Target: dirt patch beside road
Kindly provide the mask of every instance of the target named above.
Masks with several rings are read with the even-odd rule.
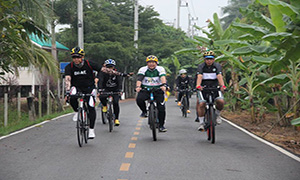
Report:
[[[300,132],[299,128],[298,131],[294,126],[286,127],[275,126],[263,139],[264,139],[285,149],[299,156],[300,156]],[[232,113],[224,110],[223,112],[222,110],[222,116],[232,122],[257,135],[257,136],[262,137],[272,126],[273,122],[276,122],[277,119],[275,114],[267,114],[265,120],[257,124],[252,123],[251,120],[249,112],[245,111]]]

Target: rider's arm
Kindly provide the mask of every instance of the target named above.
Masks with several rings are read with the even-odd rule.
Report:
[[[99,72],[97,77],[98,81],[98,87],[99,89],[103,89],[103,85],[104,75],[102,71],[100,72]]]
[[[225,86],[222,74],[218,74],[217,77],[219,85],[220,86],[222,87]]]
[[[199,86],[201,86],[202,80],[203,75],[202,74],[198,74],[197,77],[196,88]]]
[[[70,75],[66,75],[65,78],[65,88],[68,92],[70,90],[71,84],[71,76]]]
[[[160,79],[162,84],[166,84],[166,76],[161,76]]]
[[[122,80],[123,79],[119,76],[117,76],[118,85],[118,89],[120,92],[124,89],[122,89],[122,83],[123,85]]]

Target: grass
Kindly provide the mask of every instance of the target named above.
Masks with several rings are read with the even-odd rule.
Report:
[[[50,120],[61,115],[73,112],[72,108],[70,106],[63,111],[58,113],[54,113],[49,115],[46,115],[33,121],[29,120],[28,114],[23,113],[21,119],[19,120],[18,121],[17,112],[11,111],[13,112],[9,112],[9,116],[8,125],[5,127],[3,126],[2,121],[0,125],[0,136],[3,136],[9,134],[13,132],[27,127],[32,125],[37,124],[46,120]]]

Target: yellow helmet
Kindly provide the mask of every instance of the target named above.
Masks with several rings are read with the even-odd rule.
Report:
[[[149,55],[146,59],[146,62],[152,61],[156,61],[154,62],[158,63],[158,58],[157,57],[153,55]]]
[[[78,47],[76,47],[72,49],[70,53],[72,57],[76,56],[81,57],[85,55],[85,54],[84,50]]]
[[[203,55],[204,58],[215,58],[215,53],[213,51],[209,50],[209,51],[204,52]]]

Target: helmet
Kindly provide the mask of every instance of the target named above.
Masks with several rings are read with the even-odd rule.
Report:
[[[85,54],[84,50],[79,47],[76,47],[72,49],[70,53],[72,57],[77,57],[75,56],[80,57],[81,57],[85,55]]]
[[[215,53],[213,51],[209,50],[209,51],[204,52],[203,55],[204,58],[215,58]]]
[[[115,60],[111,59],[108,59],[103,63],[107,66],[116,66],[116,64]]]
[[[179,72],[179,74],[186,74],[188,72],[184,69],[181,69]]]
[[[153,55],[149,55],[146,59],[146,62],[152,61],[156,61],[154,62],[158,63],[158,58],[157,57]]]

